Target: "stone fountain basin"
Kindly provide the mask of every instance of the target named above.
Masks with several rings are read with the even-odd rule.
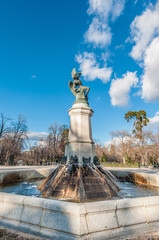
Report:
[[[9,227],[41,236],[52,239],[70,239],[68,240],[77,239],[104,239],[118,239],[129,236],[158,230],[159,226],[159,196],[138,198],[129,199],[111,200],[94,202],[80,203],[76,203],[32,197],[17,195],[16,194],[0,193],[0,225]],[[146,179],[147,183],[144,180],[144,184],[149,184],[155,186],[159,183],[159,176],[157,172],[141,170],[135,169],[130,170],[113,169],[115,175],[120,175],[127,178],[130,171],[131,180],[133,176],[139,176],[133,179],[141,179]],[[40,168],[35,170],[37,177],[47,175],[53,170],[49,168],[45,169]],[[18,171],[24,181],[29,179],[29,173],[23,175],[23,171]],[[7,173],[1,172],[0,176],[4,175],[6,180]],[[33,172],[30,174],[31,179],[35,179]],[[24,179],[24,175],[28,178]]]
[[[155,197],[140,198],[132,199],[113,200],[85,203],[75,203],[39,198],[22,196],[20,195],[0,193],[0,225],[14,228],[22,231],[31,233],[48,238],[55,239],[66,239],[70,240],[75,239],[117,239],[135,234],[148,232],[158,230],[159,224],[159,196]]]
[[[4,168],[2,171],[0,167],[0,184],[14,183],[18,182],[42,179],[48,176],[53,170],[57,166],[41,167],[26,167],[24,166],[23,168],[18,168],[14,167],[7,169],[8,168]],[[159,170],[144,169],[132,168],[123,168],[109,167],[105,169],[109,170],[114,176],[115,176],[119,179],[127,181],[131,181],[138,184],[150,185],[152,186],[159,187]]]

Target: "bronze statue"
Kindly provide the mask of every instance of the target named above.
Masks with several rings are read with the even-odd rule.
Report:
[[[69,87],[71,91],[74,95],[76,98],[77,99],[81,99],[85,98],[87,101],[88,97],[87,96],[90,89],[89,87],[83,86],[82,82],[79,78],[81,75],[80,71],[79,73],[76,73],[75,67],[72,71],[72,77],[74,81],[72,82],[73,81],[69,81]]]
[[[91,117],[94,111],[89,107],[88,98],[87,96],[90,88],[82,85],[82,81],[79,79],[82,73],[76,73],[76,69],[72,69],[72,75],[73,81],[69,81],[69,85],[71,92],[75,95],[76,99],[72,106],[69,110],[70,119],[70,126],[68,140],[65,146],[65,155],[62,160],[60,165],[52,171],[48,177],[37,187],[42,192],[42,196],[62,200],[80,202],[92,200],[96,201],[97,199],[101,200],[110,199],[118,196],[118,191],[120,191],[120,187],[117,183],[115,177],[107,170],[101,167],[99,160],[95,155],[94,150],[94,143],[92,138],[91,123]]]

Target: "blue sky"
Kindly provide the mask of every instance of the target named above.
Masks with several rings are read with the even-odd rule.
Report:
[[[148,116],[151,120],[151,126],[156,126],[159,122],[159,5],[159,1],[138,0],[71,0],[67,1],[47,0],[6,0],[0,2],[0,111],[10,116],[14,119],[20,114],[26,116],[29,130],[40,136],[40,132],[46,132],[50,124],[56,122],[69,125],[69,117],[67,111],[72,105],[74,98],[68,87],[68,82],[71,78],[71,71],[75,67],[77,71],[82,71],[83,75],[81,79],[84,85],[90,86],[89,100],[90,106],[94,111],[92,119],[93,137],[104,143],[110,139],[109,132],[118,130],[129,129],[131,125],[124,120],[124,114],[130,110],[146,110]]]

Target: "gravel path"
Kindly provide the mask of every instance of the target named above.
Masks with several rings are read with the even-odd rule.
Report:
[[[3,240],[46,240],[46,238],[42,238],[37,236],[28,234],[21,232],[20,232],[14,230],[8,229],[4,229],[0,228],[0,239]]]
[[[128,237],[121,240],[159,240],[159,230],[158,232],[154,232],[140,235],[132,237],[128,238],[130,237]]]
[[[3,240],[48,240],[45,238],[39,237],[34,235],[28,234],[21,232],[15,231],[17,230],[8,229],[4,229],[0,228],[0,239]],[[122,238],[119,239],[122,240],[159,240],[159,231],[157,232],[156,232],[145,234],[140,235],[132,237]],[[64,240],[63,238],[62,240]]]

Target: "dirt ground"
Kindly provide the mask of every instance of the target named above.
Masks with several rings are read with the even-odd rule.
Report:
[[[4,229],[0,228],[0,239],[3,240],[46,240],[46,238],[42,238],[37,236],[24,233],[9,229]]]
[[[129,237],[122,239],[125,240],[159,240],[159,231],[157,232],[156,232],[145,234],[140,235],[132,237],[129,238]]]
[[[0,239],[3,240],[47,240],[46,238],[42,238],[34,235],[29,235],[31,234],[24,233],[9,229],[4,229],[0,228]],[[134,236],[134,237],[120,238],[120,240],[159,240],[159,231],[157,232],[142,235]],[[64,240],[63,238],[62,240]]]

